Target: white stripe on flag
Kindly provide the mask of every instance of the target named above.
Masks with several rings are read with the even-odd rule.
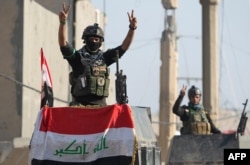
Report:
[[[131,157],[133,156],[134,142],[134,129],[130,128],[113,128],[111,129],[107,129],[105,132],[88,135],[71,135],[59,134],[50,132],[44,133],[46,132],[36,132],[37,135],[33,137],[32,141],[36,142],[31,145],[31,154],[33,159],[44,160],[52,160],[64,162],[88,162],[96,160],[100,158],[116,156],[126,156]],[[99,146],[99,148],[96,147]]]

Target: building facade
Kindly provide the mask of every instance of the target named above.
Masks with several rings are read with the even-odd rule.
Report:
[[[40,51],[42,47],[47,60],[52,78],[53,85],[54,101],[54,106],[67,106],[71,98],[70,93],[69,76],[70,68],[66,60],[64,60],[61,54],[58,43],[58,30],[59,24],[58,13],[61,12],[63,0],[11,0],[2,0],[0,3],[0,13],[5,16],[1,18],[3,23],[0,26],[1,35],[0,44],[2,52],[2,57],[0,68],[0,87],[1,91],[0,118],[0,141],[11,141],[15,138],[19,137],[29,139],[32,135],[37,114],[40,111],[41,85]],[[97,22],[101,27],[105,27],[105,21],[104,14],[93,6],[89,0],[75,0],[69,1],[71,6],[68,22],[68,41],[77,49],[81,47],[83,43],[81,38],[83,30],[86,26]],[[111,94],[107,101],[110,104],[115,103],[113,82],[111,84]],[[114,80],[113,75],[110,80]]]

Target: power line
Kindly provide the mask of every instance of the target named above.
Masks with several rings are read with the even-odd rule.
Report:
[[[0,73],[0,77],[4,78],[17,84],[18,85],[22,86],[38,93],[41,94],[41,91],[37,89],[22,83],[23,82],[17,81],[17,80],[6,75],[7,74]],[[55,97],[54,96],[54,100],[56,100],[60,102],[67,103],[68,103],[68,102],[59,98]]]

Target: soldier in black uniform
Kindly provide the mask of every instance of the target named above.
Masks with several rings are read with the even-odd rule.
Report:
[[[128,29],[129,29],[127,34],[121,45],[103,52],[100,48],[104,39],[104,34],[102,30],[97,23],[86,27],[83,32],[82,37],[84,43],[83,47],[78,50],[74,48],[67,42],[66,37],[66,32],[67,30],[66,23],[70,7],[63,4],[63,8],[59,15],[59,20],[60,22],[58,34],[58,38],[60,49],[64,58],[68,61],[73,71],[70,74],[71,92],[73,100],[69,105],[97,105],[106,106],[106,98],[109,94],[109,70],[108,66],[109,66],[115,62],[116,58],[117,50],[120,58],[128,49],[132,42],[134,35],[135,30],[137,27],[137,20],[134,16],[134,12],[133,9],[131,13],[132,14],[128,13],[129,22]]]
[[[181,106],[181,103],[185,95],[187,86],[183,86],[177,99],[173,107],[173,113],[180,117],[180,121],[181,120],[183,125],[180,131],[182,135],[183,134],[217,134],[222,132],[219,129],[215,127],[207,110],[206,111],[201,103],[200,105],[201,97],[201,93],[200,89],[194,86],[191,87],[188,91],[188,95],[189,101],[188,105],[185,105]]]

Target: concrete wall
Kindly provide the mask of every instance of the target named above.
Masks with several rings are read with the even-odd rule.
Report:
[[[22,11],[23,6],[23,2],[18,0],[0,0],[0,14],[2,15],[1,19],[0,30],[0,46],[1,50],[0,81],[0,92],[1,90],[0,99],[0,141],[7,140],[11,140],[15,137],[21,135],[21,118],[22,114],[21,105],[22,104],[21,97],[22,89],[20,85],[15,82],[17,81],[22,82],[22,52],[23,46],[22,48],[23,29],[22,25],[23,17]]]
[[[40,109],[41,72],[40,61],[40,50],[42,47],[50,69],[53,83],[54,101],[54,106],[67,106],[70,99],[70,88],[68,78],[70,68],[66,60],[63,59],[58,44],[58,29],[59,25],[58,14],[62,8],[63,0],[26,0],[22,1],[18,0],[0,0],[0,13],[4,16],[0,28],[1,37],[0,44],[2,55],[0,69],[0,87],[1,91],[0,118],[0,141],[11,141],[17,137],[24,138],[26,142],[31,138],[37,114]],[[104,14],[95,8],[89,0],[76,0],[70,1],[71,7],[68,23],[68,40],[78,49],[82,47],[83,43],[81,38],[83,30],[87,25],[97,22],[101,27],[105,26]],[[111,81],[110,96],[107,101],[108,105],[115,103],[114,74],[112,74]]]
[[[59,23],[58,19],[58,15],[48,10],[34,1],[24,1],[24,20],[23,24],[24,28],[23,35],[23,69],[23,83],[40,90],[41,88],[41,84],[40,49],[43,48],[50,70],[52,78],[54,96],[63,100],[68,101],[68,86],[69,84],[67,76],[69,72],[68,68],[68,64],[63,60],[59,49],[57,36]],[[33,130],[37,114],[40,109],[40,93],[30,90],[26,88],[23,88],[23,104],[22,108],[23,112],[22,121],[22,137],[31,137]],[[65,106],[66,104],[55,100],[54,106]]]

